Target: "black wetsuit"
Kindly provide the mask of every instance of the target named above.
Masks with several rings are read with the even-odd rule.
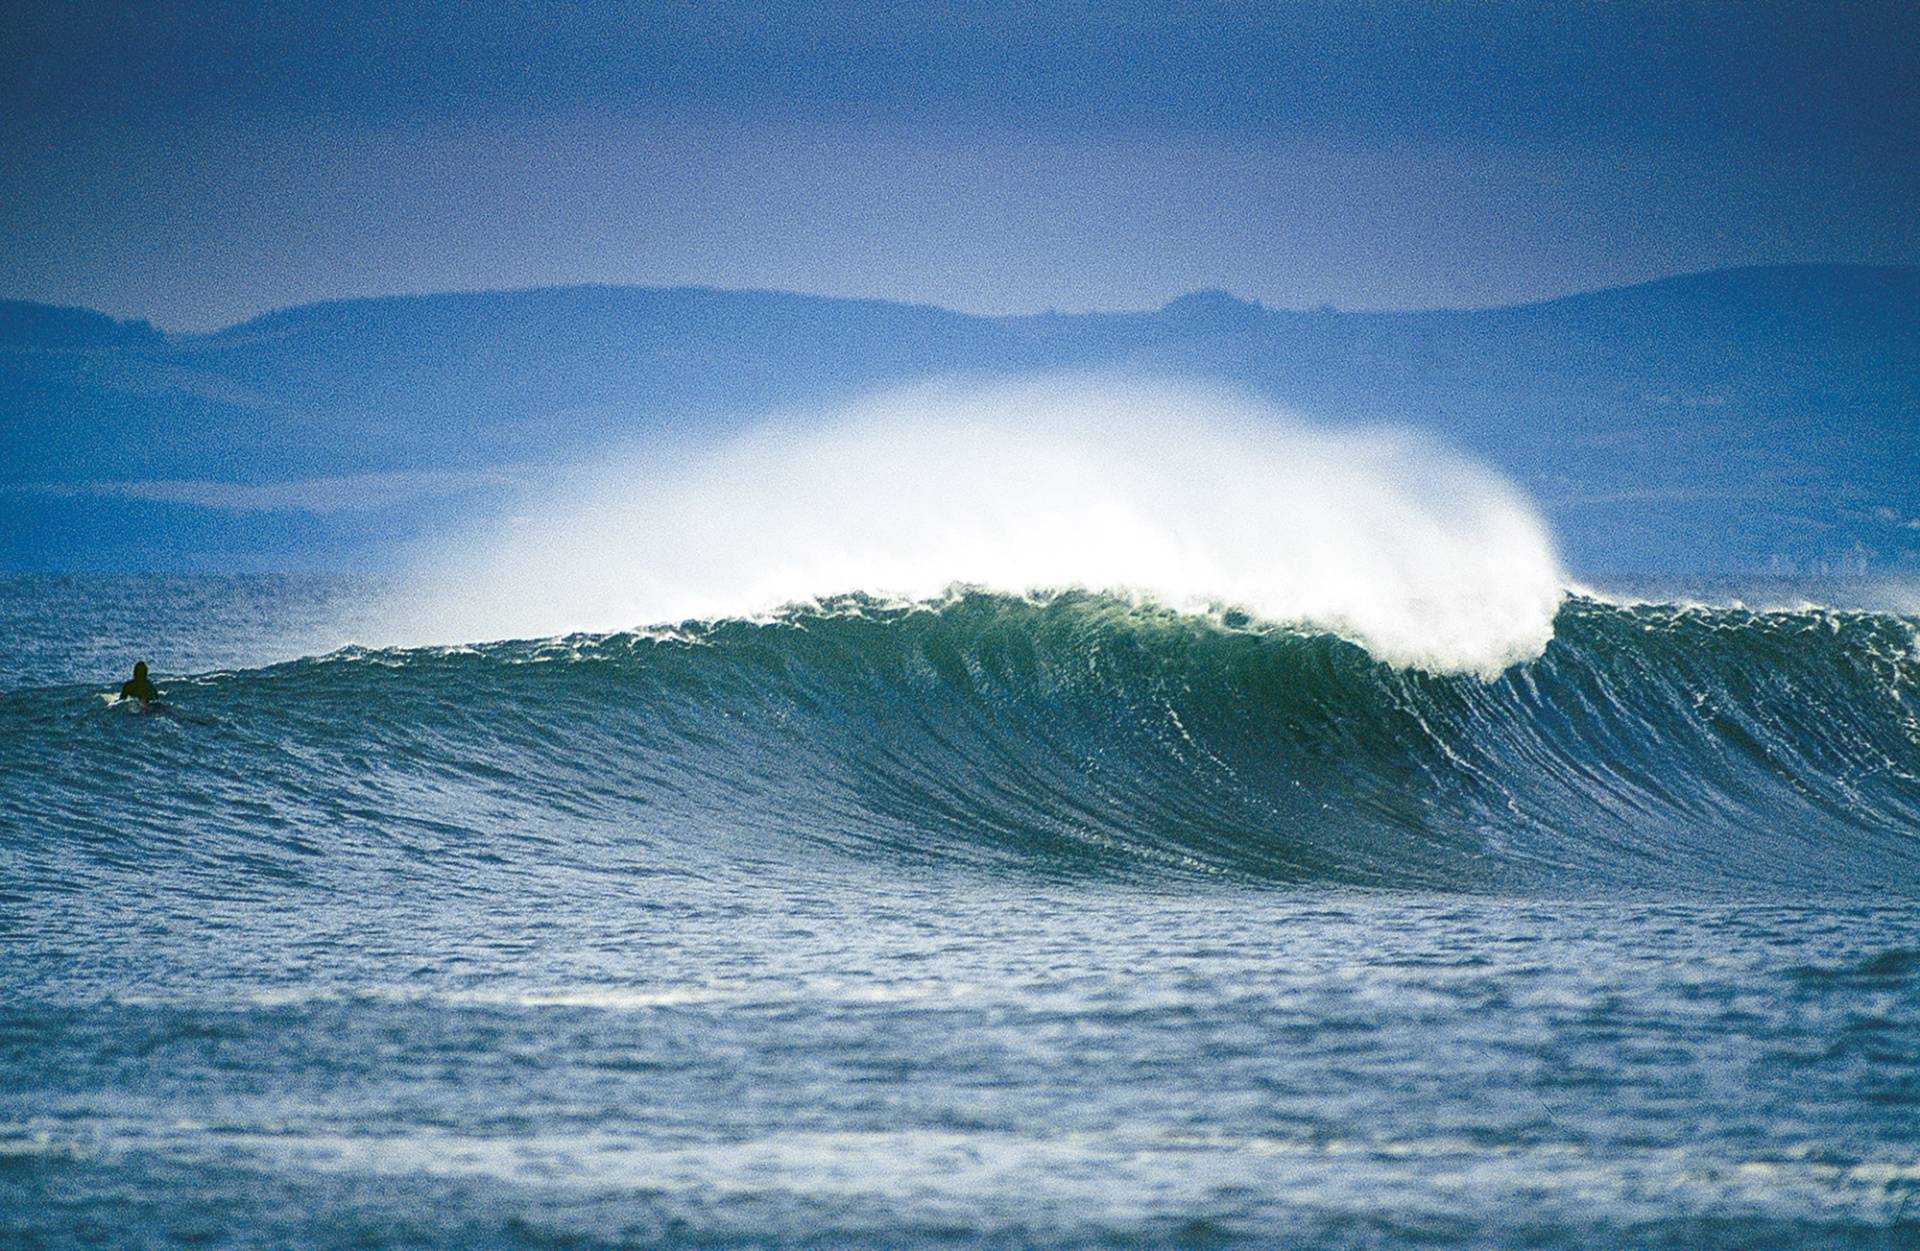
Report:
[[[134,678],[124,683],[120,690],[120,699],[137,699],[144,704],[157,700],[158,692],[150,679],[143,676]]]

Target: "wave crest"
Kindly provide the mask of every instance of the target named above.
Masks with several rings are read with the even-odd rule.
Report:
[[[434,557],[391,634],[403,642],[453,642],[621,629],[693,618],[744,617],[846,591],[925,600],[957,582],[1013,594],[1070,587],[1144,596],[1181,609],[1228,603],[1269,622],[1304,624],[1343,635],[1393,664],[1489,676],[1544,649],[1564,583],[1546,528],[1520,494],[1496,475],[1410,432],[1326,432],[1244,397],[1187,385],[1080,378],[903,390],[820,420],[784,423],[701,455],[636,450],[554,490],[498,532],[473,537]]]

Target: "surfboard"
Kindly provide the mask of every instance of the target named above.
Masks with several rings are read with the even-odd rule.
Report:
[[[122,696],[117,692],[99,692],[99,697],[108,708],[124,710],[128,715],[144,715],[155,714],[171,716],[177,715],[171,706],[157,699],[143,704],[136,698]]]

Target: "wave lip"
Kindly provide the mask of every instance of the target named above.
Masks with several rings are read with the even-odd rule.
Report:
[[[1389,430],[1330,433],[1240,395],[1183,384],[1079,377],[978,386],[921,386],[822,419],[787,423],[690,459],[639,451],[534,503],[500,533],[475,536],[429,563],[417,595],[394,611],[396,640],[441,643],[625,629],[649,623],[748,616],[846,591],[925,601],[956,582],[1010,594],[1076,588],[1143,597],[1186,610],[1224,602],[1270,622],[1303,624],[1341,634],[1395,665],[1489,676],[1544,649],[1565,584],[1546,528],[1513,486],[1422,436]]]

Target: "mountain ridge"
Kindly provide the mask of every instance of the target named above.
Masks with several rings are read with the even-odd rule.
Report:
[[[1840,262],[1792,262],[1691,271],[1634,282],[1611,284],[1554,296],[1496,304],[1395,309],[1299,308],[1272,305],[1215,287],[1191,290],[1150,308],[988,314],[965,311],[930,302],[822,294],[767,287],[725,287],[697,284],[565,283],[335,297],[270,308],[228,324],[203,331],[168,331],[147,319],[120,317],[87,307],[0,296],[0,348],[11,346],[4,318],[30,312],[68,314],[125,328],[129,335],[185,343],[220,339],[282,319],[327,311],[534,296],[611,293],[656,296],[771,298],[821,305],[907,310],[984,321],[1144,318],[1207,307],[1232,307],[1274,317],[1405,318],[1468,316],[1535,310],[1593,301],[1623,293],[1742,284],[1763,277],[1875,276],[1920,297],[1920,265],[1859,264]]]
[[[1241,388],[1327,424],[1404,424],[1425,430],[1513,476],[1548,513],[1576,571],[1920,570],[1920,491],[1908,466],[1920,462],[1920,267],[1805,265],[1715,270],[1495,309],[1394,312],[1274,309],[1210,289],[1140,312],[981,316],[928,306],[782,292],[593,285],[341,300],[277,310],[209,333],[170,334],[94,312],[0,302],[0,568],[381,565],[400,541],[445,519],[432,513],[341,506],[306,514],[285,503],[313,492],[190,491],[179,483],[248,487],[323,479],[502,481],[502,467],[580,462],[611,443],[721,439],[777,412],[809,411],[924,378],[1105,371],[1190,378]],[[282,500],[237,524],[235,500]]]

